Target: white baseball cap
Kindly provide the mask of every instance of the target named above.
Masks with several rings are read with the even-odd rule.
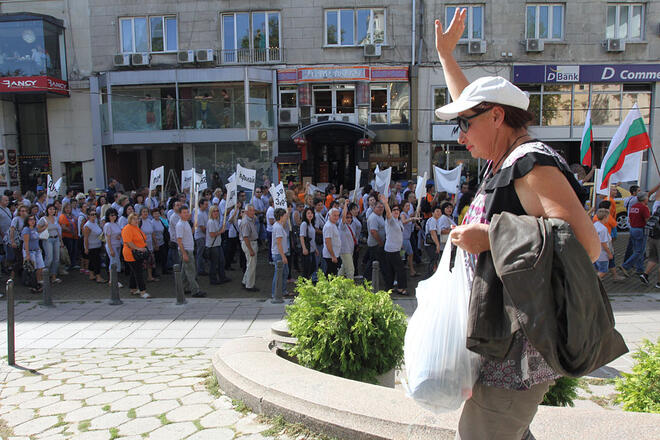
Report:
[[[438,118],[446,120],[453,119],[457,117],[459,113],[467,110],[483,102],[487,102],[505,105],[527,110],[529,103],[529,98],[527,94],[507,80],[498,76],[497,77],[487,76],[475,80],[464,89],[458,99],[446,105],[435,110],[435,114]]]

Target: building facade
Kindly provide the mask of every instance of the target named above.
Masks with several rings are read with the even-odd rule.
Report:
[[[362,170],[364,185],[375,167],[392,167],[394,179],[407,179],[431,169],[431,165],[450,167],[463,162],[472,178],[478,176],[481,165],[457,144],[452,125],[436,119],[432,111],[450,99],[434,47],[434,19],[449,23],[456,7],[468,8],[467,28],[456,53],[470,80],[486,75],[503,75],[530,93],[534,135],[561,151],[570,163],[578,162],[579,141],[587,109],[592,108],[596,164],[600,160],[615,129],[636,102],[654,140],[659,134],[657,86],[660,79],[660,2],[618,2],[583,0],[569,2],[529,1],[496,2],[339,0],[302,2],[295,0],[146,1],[46,0],[0,2],[0,28],[4,46],[0,48],[0,187],[34,189],[38,178],[66,176],[67,185],[86,189],[104,186],[110,176],[118,178],[128,189],[147,184],[150,169],[163,165],[169,170],[168,188],[174,188],[182,169],[205,169],[213,187],[225,181],[238,163],[258,170],[257,180],[333,182],[352,188],[355,165]],[[640,181],[651,184],[659,178],[645,163]]]

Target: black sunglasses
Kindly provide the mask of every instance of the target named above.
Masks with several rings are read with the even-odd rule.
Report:
[[[487,107],[489,108],[481,109],[474,114],[468,117],[462,116],[457,116],[456,120],[457,126],[453,129],[452,134],[453,136],[457,133],[459,129],[464,133],[467,133],[469,129],[470,123],[469,121],[474,118],[492,109],[492,107]]]

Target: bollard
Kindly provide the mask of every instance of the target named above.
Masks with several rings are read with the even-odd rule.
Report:
[[[380,289],[380,262],[376,260],[374,260],[372,264],[372,284],[373,292],[378,292]]]
[[[109,304],[112,305],[119,305],[123,304],[123,300],[122,302],[119,295],[118,278],[117,266],[116,263],[113,263],[110,268],[110,292],[111,296]]]
[[[181,265],[176,263],[173,267],[173,270],[175,281],[176,300],[177,299],[176,305],[182,305],[187,303],[184,293],[183,287],[183,283],[181,271]]]
[[[283,263],[281,260],[276,262],[276,268],[275,270],[278,275],[275,281],[276,281],[275,292],[275,296],[272,300],[273,303],[283,303],[282,290],[282,279],[283,267]]]
[[[7,336],[8,358],[8,366],[15,366],[15,324],[14,301],[13,280],[8,278],[6,285],[7,307]]]
[[[50,276],[48,268],[44,268],[42,271],[42,280],[43,300],[40,304],[43,306],[52,308],[55,307],[53,303],[50,288]]]

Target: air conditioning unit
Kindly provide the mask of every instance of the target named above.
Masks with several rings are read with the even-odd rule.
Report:
[[[279,126],[285,126],[289,125],[292,126],[298,126],[298,108],[283,108],[279,110]]]
[[[130,54],[118,54],[114,55],[113,60],[114,66],[120,67],[121,66],[130,66]]]
[[[131,64],[134,66],[148,66],[150,63],[150,54],[148,53],[136,53],[131,55]]]
[[[195,54],[193,50],[186,50],[184,51],[179,51],[177,55],[177,59],[178,63],[193,63],[195,60]]]
[[[365,44],[364,47],[364,56],[367,57],[376,57],[381,56],[381,45],[375,44]]]
[[[215,58],[215,51],[212,49],[200,49],[202,50],[197,50],[195,51],[195,55],[197,62],[213,62]]]
[[[621,52],[625,51],[625,41],[622,39],[607,39],[606,42],[606,48],[608,52]]]
[[[544,42],[543,40],[535,39],[528,39],[526,40],[525,41],[526,51],[529,52],[542,52],[544,49]]]
[[[477,40],[479,41],[470,41],[468,44],[468,53],[471,54],[482,54],[486,53],[487,46],[486,41],[482,40]]]

